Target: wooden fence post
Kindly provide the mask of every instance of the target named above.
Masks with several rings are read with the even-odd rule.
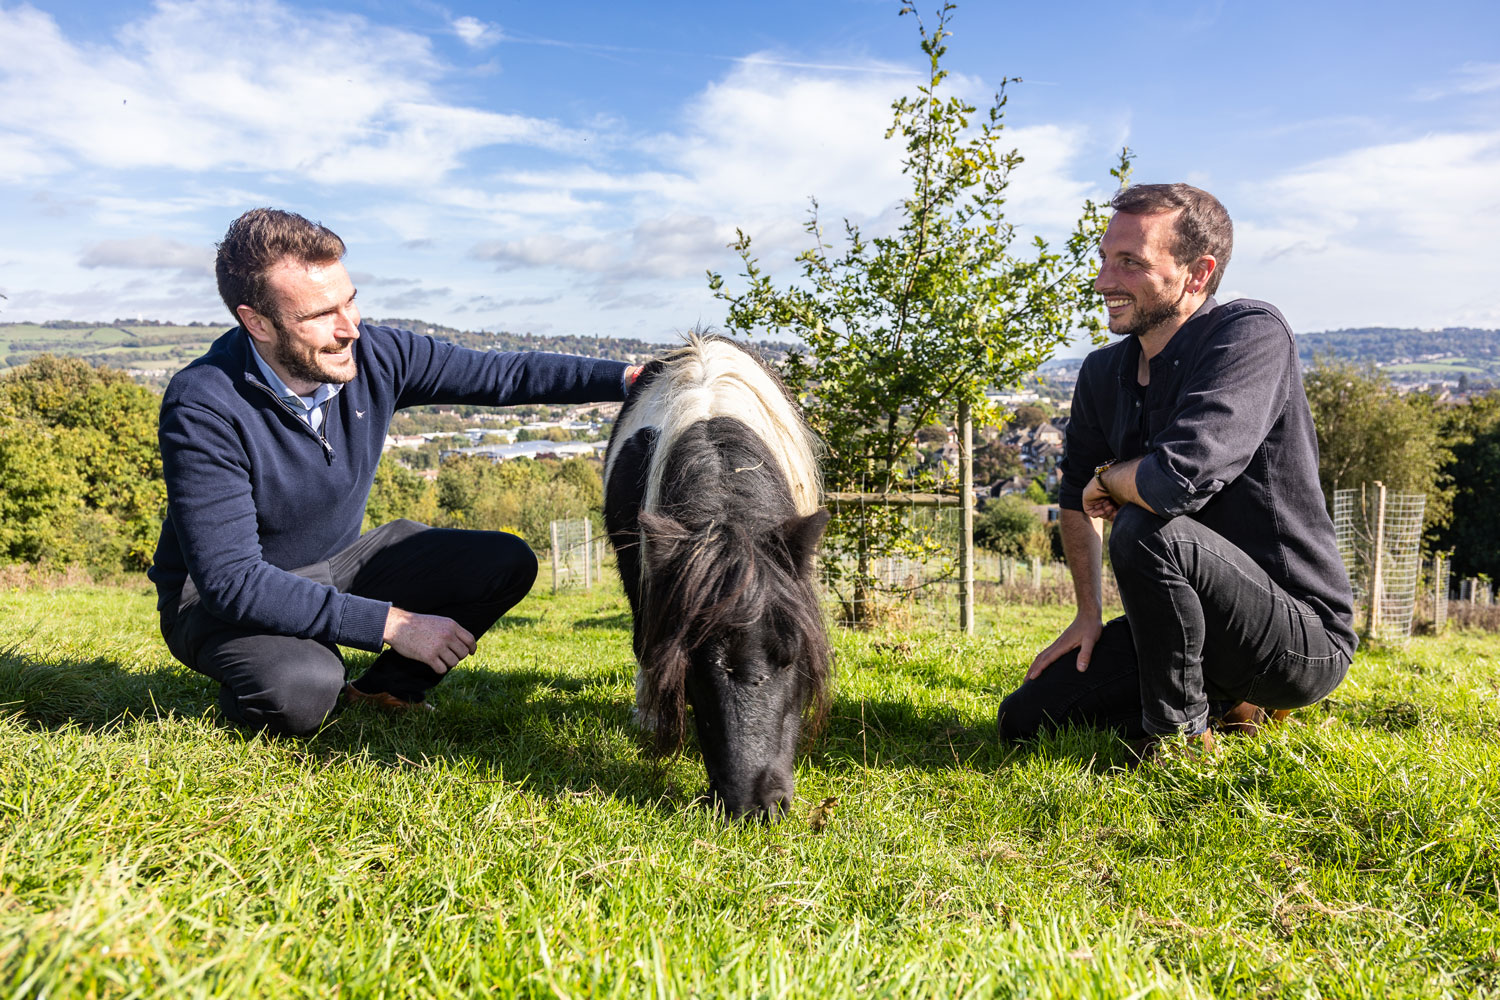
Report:
[[[559,558],[559,541],[557,524],[555,520],[550,524],[551,540],[552,593],[557,594],[559,586],[559,573],[560,569]]]
[[[1434,632],[1440,634],[1445,630],[1448,607],[1448,568],[1445,556],[1438,552],[1433,559],[1432,579],[1433,595],[1433,616]]]
[[[1369,590],[1369,602],[1368,633],[1373,636],[1381,625],[1381,603],[1384,590],[1383,572],[1385,540],[1385,506],[1386,490],[1382,481],[1375,481],[1373,485],[1375,492],[1375,516],[1373,534],[1371,571]]]
[[[592,573],[592,558],[593,552],[591,522],[586,516],[583,520],[583,542],[582,547],[583,569],[583,582],[585,591],[590,590],[593,582]]]
[[[961,483],[960,514],[961,518],[959,574],[960,600],[960,629],[966,634],[973,634],[975,630],[974,579],[974,545],[973,432],[971,409],[968,402],[962,402],[959,408],[960,479]]]

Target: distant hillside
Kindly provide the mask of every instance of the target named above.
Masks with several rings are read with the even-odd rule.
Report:
[[[1384,364],[1398,363],[1403,360],[1442,356],[1486,358],[1500,357],[1500,331],[1459,327],[1433,331],[1393,328],[1355,328],[1298,335],[1299,353],[1306,361],[1320,354],[1329,354],[1346,359]]]
[[[203,353],[207,346],[226,327],[203,325],[181,326],[121,321],[112,324],[64,321],[41,324],[0,323],[0,368],[20,366],[42,353],[82,358],[92,363],[123,369],[146,384],[164,384],[167,377]]]
[[[0,369],[22,365],[42,353],[73,357],[125,370],[142,383],[163,387],[171,375],[205,352],[210,343],[228,329],[228,323],[175,325],[151,321],[116,320],[112,324],[62,320],[45,323],[0,323]],[[469,348],[483,350],[556,352],[628,361],[640,361],[670,348],[674,342],[652,343],[636,339],[583,336],[548,336],[504,332],[464,331],[414,319],[384,318],[369,320],[375,324],[405,328]],[[774,359],[784,355],[796,345],[786,343],[762,341],[751,344],[763,357]]]
[[[1396,381],[1401,383],[1454,382],[1464,379],[1473,387],[1500,382],[1500,331],[1472,328],[1449,328],[1437,331],[1395,328],[1350,328],[1352,329],[1297,334],[1299,356],[1305,368],[1325,356],[1379,367]],[[1075,376],[1082,358],[1054,358],[1042,365],[1041,372],[1054,376]]]
[[[71,356],[127,370],[141,382],[158,385],[199,355],[228,327],[228,323],[175,325],[153,320],[118,320],[108,323],[57,321],[40,324],[0,322],[0,368],[18,366],[43,352]],[[1390,328],[1357,328],[1298,335],[1299,353],[1305,366],[1324,355],[1378,365],[1399,383],[1466,382],[1473,387],[1500,383],[1500,330],[1449,328],[1436,331]],[[528,334],[461,330],[411,318],[380,318],[370,322],[409,329],[467,347],[482,350],[535,350],[638,361],[660,353],[676,342],[655,343],[629,338]],[[1048,361],[1041,371],[1062,379],[1075,374],[1081,359],[1065,358]],[[763,357],[777,359],[797,347],[792,343],[761,341],[752,344]]]
[[[1305,366],[1324,356],[1377,365],[1397,382],[1410,383],[1446,382],[1461,383],[1475,387],[1500,381],[1500,331],[1471,328],[1448,328],[1432,331],[1391,328],[1356,328],[1298,335],[1299,355]]]

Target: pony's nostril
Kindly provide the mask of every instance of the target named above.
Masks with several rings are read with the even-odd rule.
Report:
[[[794,792],[794,786],[789,777],[779,776],[768,772],[763,772],[758,783],[757,808],[767,819],[774,820],[779,819],[789,812]]]

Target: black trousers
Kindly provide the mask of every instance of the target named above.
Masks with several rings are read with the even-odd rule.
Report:
[[[1126,615],[1108,622],[1084,673],[1076,670],[1076,651],[1066,654],[1003,700],[999,715],[1000,737],[1019,740],[1068,723],[1121,731],[1128,737],[1204,730],[1212,717],[1245,700],[1269,709],[1290,709],[1312,704],[1329,694],[1344,678],[1351,660],[1313,609],[1281,587],[1237,546],[1191,518],[1163,519],[1133,504],[1117,512],[1110,539],[1110,556]]]
[[[523,539],[501,532],[438,529],[400,519],[367,532],[354,543],[325,562],[294,570],[299,575],[328,582],[341,591],[390,603],[410,612],[450,617],[478,638],[528,593],[537,573],[537,559]],[[287,735],[304,735],[315,731],[332,711],[346,682],[345,663],[333,643],[265,633],[217,618],[203,607],[190,582],[176,610],[162,613],[161,631],[171,652],[180,662],[220,683],[220,705],[227,718],[244,727]],[[444,675],[387,647],[354,684],[366,693],[387,692],[405,701],[418,702]]]

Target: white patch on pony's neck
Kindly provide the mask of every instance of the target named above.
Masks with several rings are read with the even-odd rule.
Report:
[[[732,343],[692,336],[684,347],[667,354],[663,371],[649,384],[624,417],[613,439],[622,443],[644,427],[655,427],[659,435],[652,455],[642,510],[658,510],[664,462],[677,438],[693,424],[719,416],[732,417],[744,423],[764,441],[780,465],[797,512],[806,517],[821,506],[821,481],[813,437],[795,406],[788,401],[781,386],[758,361]],[[604,481],[609,483],[615,454],[607,455]]]

